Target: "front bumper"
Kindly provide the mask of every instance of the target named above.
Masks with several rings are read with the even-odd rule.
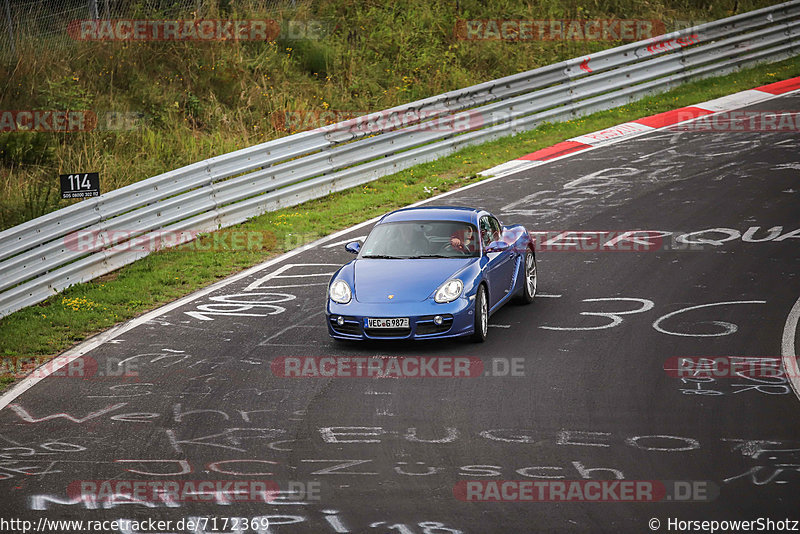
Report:
[[[422,302],[363,303],[354,300],[346,304],[339,304],[328,299],[326,318],[329,334],[336,339],[351,340],[394,340],[413,339],[417,340],[447,338],[469,335],[474,331],[474,297],[461,297],[452,302],[441,304],[429,299]],[[402,318],[409,317],[409,329],[367,329],[367,318]],[[436,325],[433,320],[437,315],[442,317],[442,325]],[[339,326],[337,319],[343,316],[344,324]]]

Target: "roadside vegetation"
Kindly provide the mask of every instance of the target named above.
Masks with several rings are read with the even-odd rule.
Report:
[[[286,135],[295,129],[319,126],[320,122],[284,120],[295,112],[335,112],[318,116],[323,121],[343,112],[364,114],[622,44],[618,41],[467,41],[456,37],[457,20],[490,19],[641,19],[662,21],[665,31],[770,5],[767,0],[726,0],[709,4],[669,0],[596,0],[589,2],[550,0],[480,2],[476,0],[408,0],[400,2],[320,0],[291,2],[295,7],[265,9],[259,0],[204,2],[203,19],[275,19],[285,31],[268,42],[71,42],[62,36],[19,41],[16,54],[0,64],[0,110],[91,110],[99,119],[94,131],[65,133],[27,132],[0,133],[0,230],[77,201],[60,199],[57,175],[75,172],[100,172],[102,191],[108,191],[204,159]],[[132,2],[133,17],[157,19],[168,16],[142,10]],[[312,29],[311,22],[322,24],[322,29]]]

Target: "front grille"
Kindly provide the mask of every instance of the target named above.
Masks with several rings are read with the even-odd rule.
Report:
[[[402,328],[380,329],[373,329],[365,328],[365,332],[368,336],[373,337],[407,337],[411,332],[410,328]]]
[[[416,335],[423,335],[438,334],[446,332],[452,327],[453,321],[453,317],[450,315],[442,315],[443,321],[441,325],[436,325],[433,321],[433,316],[429,316],[421,317],[417,322]]]
[[[332,329],[337,333],[349,335],[360,335],[361,333],[360,323],[356,318],[344,316],[345,321],[343,325],[339,325],[336,320],[339,316],[333,316],[329,319]]]

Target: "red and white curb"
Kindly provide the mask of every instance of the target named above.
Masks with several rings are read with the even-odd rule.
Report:
[[[501,176],[535,167],[553,159],[621,141],[642,135],[652,131],[669,127],[707,115],[728,112],[794,91],[800,90],[800,76],[790,79],[739,92],[699,104],[680,108],[611,127],[606,129],[575,137],[483,171],[477,174],[484,176]]]

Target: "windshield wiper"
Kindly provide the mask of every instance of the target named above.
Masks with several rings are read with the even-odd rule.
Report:
[[[402,258],[405,259],[413,259],[434,258],[455,258],[459,256],[450,256],[438,254],[424,254],[426,255],[422,255],[408,256]]]
[[[401,257],[385,255],[379,255],[371,254],[369,255],[363,255],[362,258],[381,259],[406,259],[402,257]]]

